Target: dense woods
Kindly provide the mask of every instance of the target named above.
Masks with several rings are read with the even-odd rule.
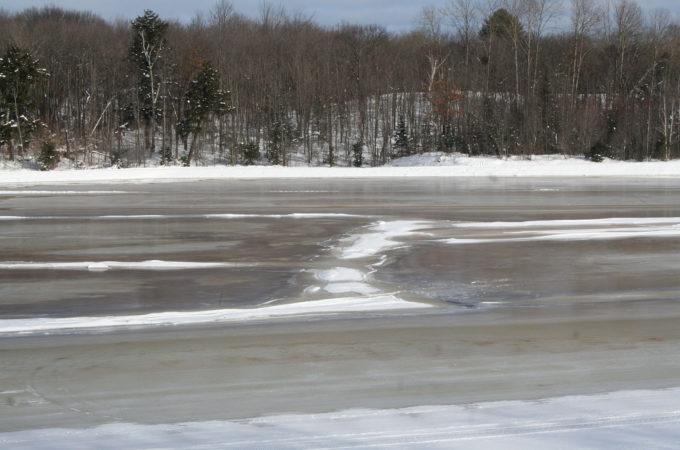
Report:
[[[241,17],[227,1],[222,0],[187,24],[167,21],[150,11],[130,22],[109,23],[92,14],[55,8],[29,9],[17,14],[0,13],[0,158],[51,169],[59,159],[77,164],[135,166],[157,161],[166,164],[245,164],[380,165],[396,157],[431,151],[504,156],[554,153],[625,159],[667,159],[680,156],[680,29],[663,11],[645,15],[634,0],[480,0],[451,0],[445,8],[425,8],[413,32],[393,34],[378,26],[341,25],[323,28],[309,19],[263,3],[258,19]]]

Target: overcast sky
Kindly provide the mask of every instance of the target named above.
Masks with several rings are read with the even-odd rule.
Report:
[[[449,0],[288,0],[268,2],[275,5],[283,5],[289,13],[301,13],[306,16],[310,16],[319,24],[331,26],[343,22],[358,24],[377,24],[385,26],[388,30],[397,32],[412,29],[423,6],[447,4]],[[34,6],[54,5],[62,8],[91,11],[108,20],[123,19],[129,20],[143,13],[144,9],[155,10],[164,20],[173,19],[187,23],[198,11],[207,14],[216,2],[215,0],[194,0],[190,1],[168,0],[111,0],[103,1],[81,0],[2,0],[0,7],[7,11],[13,12]],[[643,0],[637,2],[646,12],[661,8],[667,9],[676,21],[680,18],[680,0]],[[236,11],[247,16],[257,17],[262,2],[258,0],[230,0]],[[568,6],[569,0],[562,0]]]

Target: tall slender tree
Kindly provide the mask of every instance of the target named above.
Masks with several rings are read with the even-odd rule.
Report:
[[[138,69],[140,102],[139,113],[145,124],[145,148],[152,153],[155,149],[155,132],[157,116],[157,105],[161,92],[159,67],[167,44],[165,36],[169,24],[161,20],[157,14],[150,10],[146,10],[144,14],[133,20],[131,25],[133,33],[132,43],[129,49],[129,56]]]

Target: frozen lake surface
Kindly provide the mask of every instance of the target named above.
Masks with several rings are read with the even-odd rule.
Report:
[[[214,180],[176,183],[108,184],[71,184],[6,187],[0,192],[0,382],[0,431],[95,427],[110,423],[153,424],[237,420],[275,414],[324,413],[351,408],[406,408],[424,405],[461,405],[503,400],[523,401],[569,395],[677,387],[680,370],[680,182],[674,179],[520,178],[359,178],[349,179]],[[658,413],[673,423],[673,402]]]
[[[403,300],[446,309],[455,306],[477,309],[496,305],[549,305],[582,302],[678,298],[680,217],[677,181],[608,182],[606,188],[597,180],[386,180],[226,181],[98,187],[74,186],[11,191],[4,191],[1,200],[0,311],[3,319],[24,319],[7,330],[31,329],[31,318],[71,318],[66,324],[79,324],[73,317],[138,316],[151,313],[213,311],[339,298],[395,295]],[[216,312],[216,319],[229,317]]]

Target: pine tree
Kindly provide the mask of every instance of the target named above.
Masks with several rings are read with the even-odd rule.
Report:
[[[59,161],[59,155],[56,150],[54,143],[49,141],[42,144],[40,153],[37,162],[38,168],[43,171],[47,170],[51,170],[55,168]]]
[[[254,165],[260,158],[260,153],[258,145],[256,142],[247,142],[239,144],[240,163],[244,165]]]
[[[36,114],[35,88],[40,79],[48,76],[47,70],[39,68],[39,61],[33,57],[29,52],[11,44],[0,60],[0,145],[8,143],[10,160],[14,160],[14,150],[15,146],[23,154],[26,146],[29,142],[30,135],[41,123]]]
[[[165,34],[168,27],[168,22],[162,21],[157,14],[146,9],[144,15],[138,17],[132,22],[133,40],[129,50],[129,56],[131,60],[137,67],[139,74],[140,115],[145,123],[146,148],[152,153],[155,148],[155,128],[158,112],[156,107],[161,91],[160,87],[159,64],[166,46]]]
[[[512,14],[508,10],[501,8],[494,12],[491,16],[485,19],[481,29],[479,33],[480,37],[486,38],[492,35],[508,40],[512,39],[512,34],[515,29],[519,35],[523,37],[525,33],[524,29],[518,17]]]
[[[269,133],[269,145],[267,153],[267,158],[270,164],[275,165],[280,165],[282,162],[281,158],[282,154],[283,131],[280,121],[275,121],[272,126]]]
[[[230,112],[234,109],[228,105],[228,93],[219,89],[219,75],[216,69],[208,62],[201,62],[202,69],[192,81],[185,95],[185,106],[182,118],[177,125],[178,133],[184,142],[186,147],[189,136],[193,136],[190,148],[185,161],[186,166],[190,164],[195,155],[198,136],[213,115],[220,116]]]
[[[352,145],[353,159],[353,166],[356,167],[361,167],[363,164],[363,157],[364,143],[360,141]]]
[[[411,155],[411,147],[404,116],[400,114],[397,129],[395,135],[395,141],[394,146],[397,153],[397,157],[403,157]]]

